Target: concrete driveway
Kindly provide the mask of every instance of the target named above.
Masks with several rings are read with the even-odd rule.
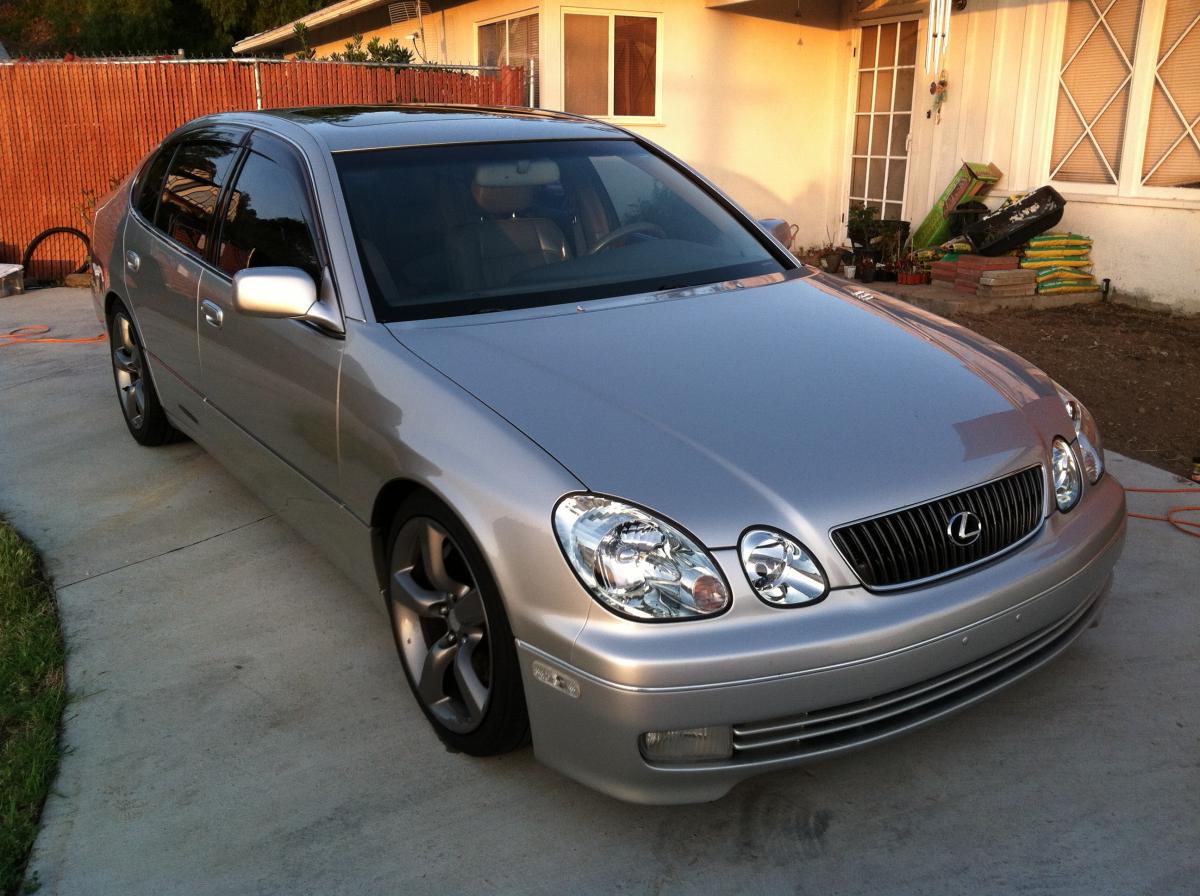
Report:
[[[30,867],[48,894],[97,894],[642,893],[1196,893],[1200,874],[1200,544],[1162,523],[1131,520],[1127,550],[1104,621],[1054,664],[984,704],[914,735],[842,759],[752,780],[715,805],[674,808],[639,808],[601,797],[537,765],[529,750],[489,761],[449,754],[441,748],[405,687],[381,605],[359,593],[191,443],[153,450],[136,447],[121,422],[103,345],[0,346],[0,509],[43,549],[57,586],[70,657],[65,756]],[[57,336],[97,333],[86,291],[57,290],[0,300],[0,333],[22,324],[49,323]],[[1170,487],[1179,480],[1152,467],[1109,455],[1125,485]],[[1172,503],[1171,496],[1135,496],[1132,505],[1155,513]]]

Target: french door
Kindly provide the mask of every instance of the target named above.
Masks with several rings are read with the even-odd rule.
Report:
[[[858,78],[851,165],[849,200],[851,205],[863,203],[877,210],[879,219],[898,219],[902,217],[907,177],[909,138],[912,122],[918,39],[918,22],[914,19],[877,25],[864,25],[860,30]]]

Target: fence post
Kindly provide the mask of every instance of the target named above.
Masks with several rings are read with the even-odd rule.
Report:
[[[262,104],[261,83],[259,65],[261,65],[257,59],[253,63],[253,71],[255,94],[256,110],[262,110],[263,106]]]

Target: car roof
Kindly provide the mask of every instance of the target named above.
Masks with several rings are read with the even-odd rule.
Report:
[[[619,128],[570,114],[521,108],[456,105],[398,104],[369,106],[326,106],[270,110],[258,112],[223,113],[206,117],[188,125],[224,123],[252,125],[298,137],[300,132],[315,138],[332,152],[443,144],[572,139],[629,139],[631,135]]]

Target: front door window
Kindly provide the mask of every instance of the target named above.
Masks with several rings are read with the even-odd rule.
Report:
[[[850,182],[850,201],[852,205],[863,203],[877,211],[881,219],[898,219],[902,218],[907,169],[907,158],[912,116],[917,50],[917,20],[865,26],[861,30],[857,95]]]

